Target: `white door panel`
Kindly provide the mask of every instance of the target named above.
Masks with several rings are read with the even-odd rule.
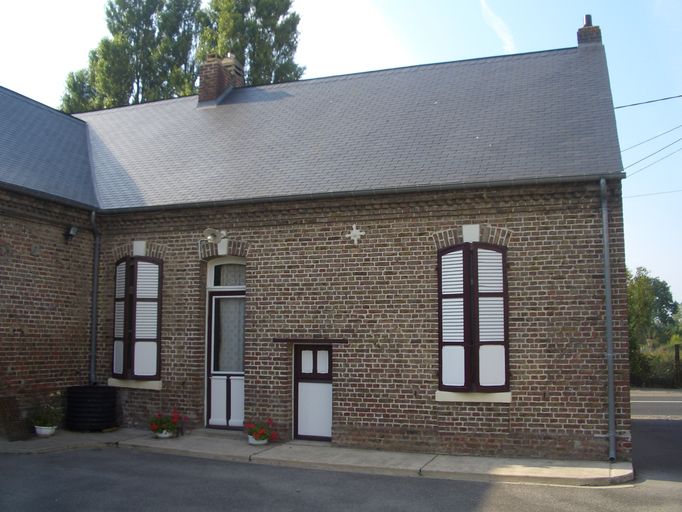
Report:
[[[209,425],[216,426],[227,426],[227,402],[226,398],[227,388],[227,376],[211,376],[210,380],[211,392],[211,403]]]
[[[230,414],[229,423],[229,427],[242,427],[244,420],[244,376],[230,376],[230,406],[231,410]]]
[[[318,383],[300,382],[298,385],[298,435],[304,436],[327,437],[331,437],[332,417],[332,383]]]

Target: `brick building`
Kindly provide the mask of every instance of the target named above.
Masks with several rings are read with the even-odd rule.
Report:
[[[604,50],[598,26],[581,27],[576,48],[420,66],[245,88],[238,61],[211,57],[202,67],[199,96],[68,116],[0,87],[0,302],[2,309],[0,383],[4,394],[18,397],[23,406],[37,392],[91,382],[118,387],[121,424],[143,426],[151,413],[176,407],[196,426],[240,429],[245,418],[273,417],[285,438],[329,439],[341,445],[466,454],[544,456],[575,458],[630,457],[630,441],[625,272],[620,181],[623,177]]]

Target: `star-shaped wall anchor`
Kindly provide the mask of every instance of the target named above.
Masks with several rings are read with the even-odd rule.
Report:
[[[354,223],[352,229],[349,234],[345,234],[346,238],[350,238],[354,243],[356,245],[357,245],[361,237],[361,236],[366,235],[364,231],[359,230],[355,224]]]

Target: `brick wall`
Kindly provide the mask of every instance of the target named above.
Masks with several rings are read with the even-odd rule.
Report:
[[[231,246],[246,250],[247,269],[245,374],[247,417],[273,416],[287,437],[292,433],[292,347],[271,341],[275,338],[343,338],[349,342],[334,346],[333,442],[343,445],[430,450],[447,453],[605,458],[607,453],[607,411],[601,225],[598,183],[509,189],[491,189],[255,205],[102,216],[103,254],[100,275],[99,375],[104,379],[110,374],[114,261],[137,240],[146,240],[164,253],[164,283],[162,339],[162,391],[129,390],[122,393],[126,423],[141,425],[154,410],[179,407],[197,424],[203,424],[205,363],[205,252],[199,243],[204,228],[226,229]],[[458,229],[463,224],[480,224],[508,245],[508,259],[511,404],[436,403],[438,331],[436,253],[434,234]],[[630,441],[623,227],[619,184],[612,184],[609,196],[614,300],[618,446],[620,458],[629,458]],[[357,246],[346,236],[354,224],[366,232]]]
[[[0,395],[17,396],[21,408],[25,411],[37,396],[72,385],[88,384],[90,301],[93,238],[89,230],[88,212],[0,190],[0,332]],[[79,233],[69,242],[65,241],[64,234],[68,225],[79,227]]]

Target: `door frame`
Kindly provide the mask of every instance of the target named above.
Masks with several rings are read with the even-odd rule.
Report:
[[[220,372],[216,375],[223,375],[227,376],[226,403],[226,425],[210,425],[211,405],[211,376],[213,365],[213,340],[214,306],[216,297],[240,297],[246,302],[246,286],[219,286],[214,284],[214,274],[216,267],[225,264],[243,265],[246,269],[246,259],[238,256],[223,256],[209,261],[206,268],[206,291],[205,302],[206,306],[205,325],[205,355],[204,388],[205,392],[203,414],[205,427],[215,429],[242,430],[243,426],[229,426],[229,416],[231,408],[231,401],[230,376],[239,376],[244,377],[244,372]]]
[[[221,298],[227,298],[232,297],[244,299],[244,291],[240,290],[224,290],[220,291],[209,291],[207,295],[208,315],[207,323],[206,368],[206,390],[205,427],[210,428],[236,430],[242,430],[243,426],[229,426],[231,407],[231,399],[232,387],[231,377],[240,377],[244,378],[244,371],[240,372],[213,372],[214,358],[213,349],[214,321],[214,312],[215,306]],[[211,397],[212,376],[226,376],[226,425],[213,425],[209,423],[211,418]]]
[[[304,344],[293,344],[293,433],[293,438],[302,440],[331,441],[332,437],[320,436],[298,435],[299,412],[298,385],[301,381],[312,383],[329,383],[332,387],[332,427],[333,425],[333,345],[330,343],[318,343],[314,344],[306,343]],[[300,368],[301,360],[300,354],[304,350],[311,350],[315,351],[320,349],[327,350],[329,354],[328,365],[328,374],[317,374],[317,357],[313,355],[313,370],[312,377],[302,373]]]

